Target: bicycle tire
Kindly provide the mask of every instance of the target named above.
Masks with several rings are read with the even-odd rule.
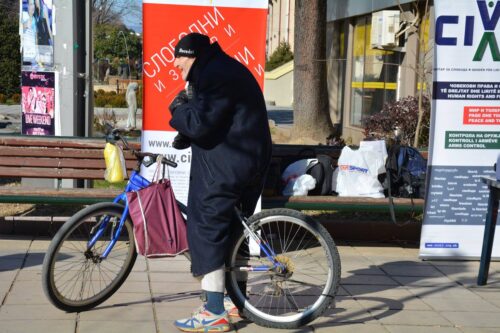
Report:
[[[129,274],[135,262],[137,255],[135,247],[132,223],[129,218],[126,219],[118,240],[106,259],[100,261],[99,258],[110,240],[110,235],[119,221],[124,209],[123,205],[112,203],[97,203],[83,209],[70,218],[59,230],[54,237],[44,258],[42,273],[42,279],[43,289],[50,302],[59,309],[69,312],[77,312],[89,310],[100,304],[113,295],[123,283]],[[113,219],[107,223],[105,231],[97,241],[90,251],[87,251],[87,243],[95,230],[91,229],[105,216],[109,216]]]
[[[290,276],[283,276],[276,272],[247,272],[245,291],[240,290],[238,283],[242,273],[238,271],[237,266],[271,265],[269,259],[263,254],[261,249],[250,250],[247,231],[235,237],[226,260],[226,290],[241,314],[260,326],[283,329],[293,329],[305,325],[324,313],[334,299],[340,283],[341,262],[335,243],[326,229],[314,219],[294,210],[277,208],[258,213],[249,218],[248,223],[251,229],[259,231],[262,239],[267,242],[279,261],[289,269]]]

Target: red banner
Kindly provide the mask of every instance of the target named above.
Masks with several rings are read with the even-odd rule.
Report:
[[[267,1],[246,1],[251,8],[244,8],[245,1],[233,2],[244,7],[225,7],[210,5],[202,5],[208,1],[190,1],[201,5],[192,5],[165,4],[169,2],[178,3],[180,1],[158,1],[159,3],[143,3],[144,57],[143,73],[144,81],[144,97],[143,130],[164,131],[172,130],[168,123],[171,116],[167,109],[169,104],[178,91],[184,88],[185,83],[180,76],[178,70],[173,67],[174,55],[174,47],[181,38],[191,32],[197,32],[205,34],[211,38],[212,42],[217,41],[225,52],[247,66],[263,88],[264,77],[265,45],[267,10]],[[264,8],[255,8],[255,3],[262,3]]]

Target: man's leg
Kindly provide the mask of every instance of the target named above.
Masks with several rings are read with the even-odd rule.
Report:
[[[201,281],[201,286],[202,290],[206,293],[206,309],[215,314],[219,315],[224,312],[224,305],[225,273],[223,267],[219,269],[204,275]]]

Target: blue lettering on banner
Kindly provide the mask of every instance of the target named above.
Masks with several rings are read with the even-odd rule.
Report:
[[[491,0],[489,3],[491,8],[494,4],[495,7],[490,15],[486,1],[482,0],[478,0],[477,4],[484,32],[472,60],[475,61],[482,61],[485,51],[489,46],[493,61],[500,61],[500,51],[495,34],[495,30],[500,17],[500,1],[495,4]],[[447,25],[455,25],[460,24],[465,21],[463,36],[464,36],[463,43],[464,46],[473,46],[474,38],[475,20],[475,16],[465,16],[465,20],[456,15],[443,15],[437,17],[435,25],[435,41],[437,45],[444,46],[455,46],[459,44],[457,36],[444,36],[444,27]]]
[[[425,243],[425,248],[443,248],[458,249],[459,247],[459,243]]]

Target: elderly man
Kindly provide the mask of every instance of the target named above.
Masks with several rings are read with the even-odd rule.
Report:
[[[242,228],[235,216],[235,206],[248,216],[252,214],[262,191],[271,156],[271,138],[263,94],[256,80],[246,67],[226,54],[216,42],[212,44],[206,35],[192,33],[182,38],[176,46],[174,66],[180,70],[182,78],[192,87],[192,95],[189,99],[184,89],[176,96],[169,107],[172,117],[170,124],[191,144],[192,150],[191,174],[188,201],[188,238],[192,260],[192,274],[196,277],[201,277],[201,286],[207,297],[207,302],[190,317],[175,322],[176,327],[184,331],[230,331],[227,312],[224,308],[224,260],[230,244],[231,233]]]

